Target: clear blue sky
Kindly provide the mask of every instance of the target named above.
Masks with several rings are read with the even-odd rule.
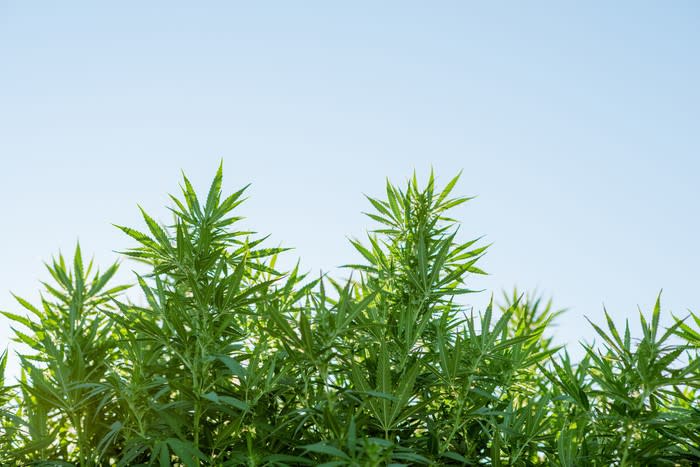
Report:
[[[76,240],[104,266],[117,257],[112,251],[132,245],[110,223],[139,225],[137,202],[166,222],[166,193],[176,191],[181,168],[204,190],[220,158],[224,158],[226,191],[252,182],[251,198],[242,209],[249,225],[296,250],[287,257],[290,264],[299,255],[308,270],[329,270],[356,258],[345,236],[361,236],[369,224],[359,212],[368,208],[362,194],[381,195],[385,176],[400,182],[412,173],[426,174],[432,165],[442,183],[464,168],[459,193],[479,196],[455,214],[464,221],[463,238],[481,235],[494,244],[482,265],[492,275],[473,279],[471,286],[497,292],[505,287],[538,288],[572,310],[560,320],[556,339],[573,343],[594,336],[583,315],[601,321],[603,303],[618,321],[637,316],[637,304],[647,311],[662,287],[665,308],[681,315],[700,308],[700,186],[700,2],[650,2],[376,2],[278,2],[32,2],[0,0],[0,193],[3,203],[0,237],[0,309],[19,311],[8,291],[35,298],[39,280],[48,278],[41,263],[59,250],[70,253]],[[489,294],[469,297],[474,306],[482,308]],[[3,347],[10,333],[2,320],[0,334]],[[123,277],[134,265],[126,262]]]

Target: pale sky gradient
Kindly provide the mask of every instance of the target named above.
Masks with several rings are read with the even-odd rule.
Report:
[[[470,286],[498,293],[504,287],[538,288],[571,311],[558,322],[556,341],[573,343],[594,336],[583,315],[600,322],[604,304],[618,321],[637,317],[637,304],[647,311],[662,287],[664,308],[682,316],[690,309],[700,312],[700,187],[700,3],[694,1],[644,2],[354,2],[205,2],[33,2],[0,0],[0,194],[4,206],[0,243],[0,309],[19,312],[9,291],[35,299],[39,281],[48,278],[41,263],[60,250],[69,254],[77,240],[105,268],[130,241],[110,224],[140,225],[137,203],[167,222],[167,192],[176,192],[183,168],[200,190],[206,190],[220,158],[224,158],[226,192],[251,182],[250,199],[241,209],[248,225],[295,250],[286,257],[289,265],[299,256],[305,269],[328,271],[357,258],[345,236],[361,236],[370,225],[360,212],[369,208],[362,194],[381,195],[386,176],[400,183],[415,170],[424,177],[432,165],[442,183],[464,168],[458,193],[479,196],[454,214],[463,220],[462,239],[483,235],[494,244],[481,266],[492,275],[474,278]],[[7,345],[9,330],[5,319],[0,322],[0,345]],[[489,292],[469,297],[469,302],[482,309]],[[135,266],[126,261],[121,278]]]

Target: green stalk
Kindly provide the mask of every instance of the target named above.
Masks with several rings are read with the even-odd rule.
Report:
[[[625,435],[625,441],[623,454],[620,465],[621,467],[625,467],[628,465],[627,462],[628,455],[631,442],[631,431],[632,425],[628,422],[626,426]]]

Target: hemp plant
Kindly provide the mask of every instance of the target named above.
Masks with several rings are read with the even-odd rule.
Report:
[[[479,239],[463,240],[451,211],[471,199],[452,195],[460,175],[439,188],[432,173],[422,185],[414,174],[403,186],[387,182],[384,198],[367,197],[373,228],[365,240],[351,239],[359,260],[344,267],[348,277],[310,277],[297,267],[282,271],[277,265],[286,248],[265,246],[267,237],[239,228],[245,188],[224,196],[221,165],[205,195],[200,197],[184,175],[179,198],[171,195],[170,220],[160,223],[142,209],[144,228],[117,226],[133,244],[121,256],[145,265],[146,273],[134,275],[132,293],[125,295],[126,286],[110,284],[119,266],[114,264],[101,273],[84,261],[79,245],[69,262],[60,254],[46,267],[53,282],[43,283],[39,306],[17,297],[20,310],[2,313],[12,321],[22,371],[18,382],[2,378],[8,353],[0,355],[0,465],[75,466],[365,466],[400,465],[589,466],[696,465],[700,460],[700,357],[700,318],[692,313],[663,330],[660,299],[650,313],[640,313],[641,337],[633,337],[627,324],[621,331],[607,312],[605,327],[591,323],[602,342],[584,345],[585,356],[577,362],[551,340],[550,325],[563,312],[537,294],[514,291],[479,311],[465,305],[489,247]]]
[[[97,399],[92,396],[93,384],[103,380],[110,365],[117,357],[117,341],[113,332],[114,324],[107,314],[113,307],[112,298],[128,286],[106,287],[119,266],[115,263],[103,273],[97,271],[92,274],[93,264],[84,265],[80,245],[77,245],[70,268],[61,254],[46,267],[55,283],[44,282],[40,306],[35,306],[20,297],[16,297],[19,304],[30,314],[31,318],[3,311],[6,317],[23,326],[25,330],[14,329],[16,340],[29,348],[29,352],[19,354],[23,374],[20,382],[21,398],[18,410],[13,419],[17,421],[10,432],[16,430],[23,441],[19,447],[13,446],[19,459],[34,458],[55,462],[61,460],[83,465],[94,465],[100,457],[94,448],[107,431],[111,414],[105,412]]]

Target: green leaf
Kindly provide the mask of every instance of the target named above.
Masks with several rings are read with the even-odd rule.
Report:
[[[219,165],[217,172],[213,180],[208,193],[205,209],[205,211],[208,216],[213,213],[218,204],[221,191],[222,182],[223,174],[222,175],[223,167],[223,159]]]
[[[180,461],[187,467],[199,467],[200,463],[198,461],[206,462],[207,458],[201,451],[194,446],[192,442],[184,441],[174,438],[168,438],[167,443],[175,454],[179,457]]]
[[[17,322],[21,324],[22,324],[28,328],[32,328],[33,324],[30,320],[25,317],[11,313],[3,311],[0,311],[0,313],[13,321]]]
[[[342,459],[348,460],[350,459],[348,455],[336,447],[330,445],[324,442],[317,442],[319,443],[310,444],[302,446],[304,450],[321,454],[325,454],[331,456],[338,457]]]

